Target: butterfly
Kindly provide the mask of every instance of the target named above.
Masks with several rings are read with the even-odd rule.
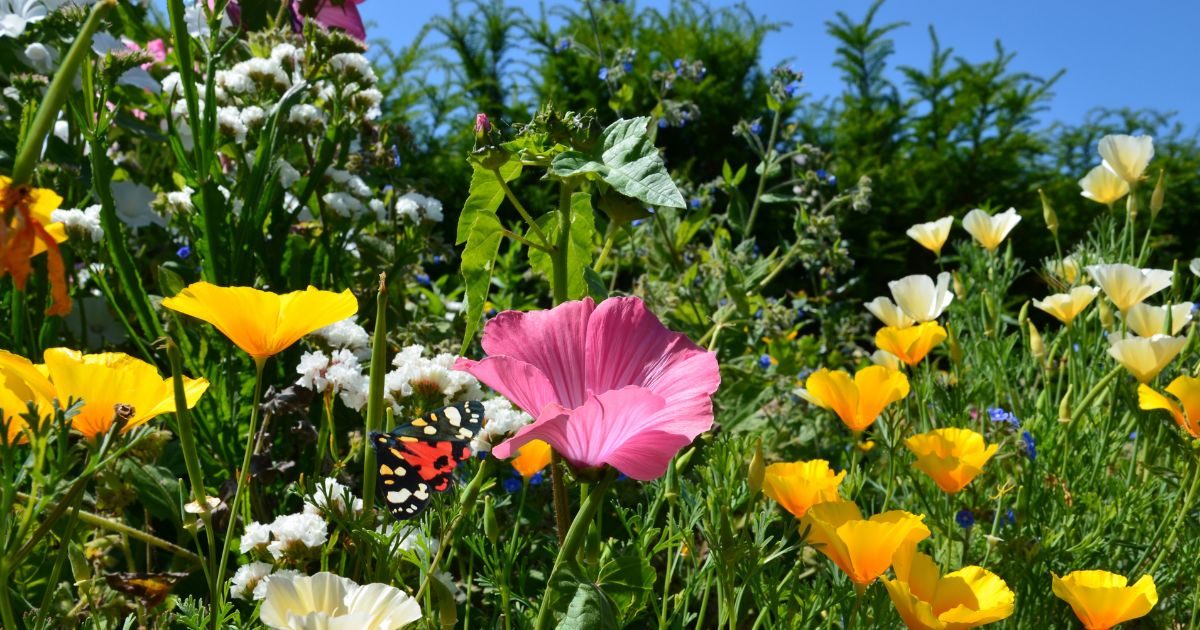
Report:
[[[113,589],[125,594],[138,597],[146,608],[152,608],[165,600],[171,589],[177,582],[188,575],[187,573],[168,572],[164,573],[111,573],[104,576],[107,583]]]
[[[432,492],[444,492],[450,485],[452,472],[460,462],[470,457],[471,449],[469,443],[478,434],[484,423],[484,407],[479,401],[469,401],[435,410],[405,425],[398,426],[389,433],[372,432],[369,437],[375,447],[378,466],[378,492],[392,514],[397,520],[411,519],[421,513],[429,503]]]

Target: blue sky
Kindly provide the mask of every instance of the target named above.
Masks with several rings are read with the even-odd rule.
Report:
[[[1061,68],[1067,71],[1055,86],[1055,96],[1042,121],[1081,122],[1088,111],[1096,106],[1146,108],[1177,112],[1192,131],[1200,128],[1200,0],[1142,0],[1138,2],[1115,0],[889,0],[878,13],[877,24],[903,20],[910,25],[892,33],[896,51],[891,68],[894,79],[896,65],[927,66],[931,48],[927,26],[935,26],[943,47],[953,48],[955,53],[976,62],[992,58],[996,38],[1017,56],[1011,68],[1048,77]],[[871,4],[868,0],[747,0],[752,12],[789,25],[767,37],[762,58],[768,67],[787,58],[805,74],[805,88],[818,98],[841,91],[836,69],[831,66],[835,45],[823,26],[839,9],[858,20]],[[449,0],[368,0],[359,7],[368,23],[369,38],[408,43],[431,17],[448,12]],[[537,0],[508,0],[509,4],[537,13]],[[670,0],[641,0],[637,6],[666,7]],[[710,0],[715,5],[734,4],[726,0]]]

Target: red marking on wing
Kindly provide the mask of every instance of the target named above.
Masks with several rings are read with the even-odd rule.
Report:
[[[458,448],[454,442],[427,442],[417,441],[403,444],[407,454],[405,459],[417,472],[426,481],[451,473],[463,457],[461,454],[465,449]],[[440,467],[436,465],[439,458],[444,458],[444,464]]]

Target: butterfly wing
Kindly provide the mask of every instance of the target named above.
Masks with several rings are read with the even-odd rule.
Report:
[[[483,406],[477,402],[467,402],[437,410],[389,433],[372,433],[370,437],[376,449],[379,479],[377,485],[381,497],[397,520],[405,520],[419,515],[427,506],[433,492],[445,491],[450,486],[453,471],[459,463],[471,456],[468,441],[477,434],[483,423]]]

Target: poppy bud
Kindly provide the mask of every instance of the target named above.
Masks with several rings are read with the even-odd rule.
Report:
[[[968,295],[965,287],[958,272],[956,271],[952,273],[955,295],[964,297]]]
[[[956,364],[961,364],[964,355],[961,347],[958,341],[956,333],[949,323],[945,327],[947,331],[948,344],[951,360]]]
[[[1127,196],[1127,210],[1130,220],[1136,220],[1139,209],[1138,202],[1138,195],[1132,193]]]
[[[1060,402],[1059,409],[1059,423],[1069,423],[1071,420],[1071,410],[1070,405],[1073,387],[1074,386],[1069,384],[1065,394]]]
[[[1114,326],[1114,320],[1112,311],[1107,300],[1098,300],[1099,319],[1101,324],[1104,329],[1111,332]]]
[[[1150,206],[1151,215],[1152,219],[1156,218],[1158,214],[1161,210],[1164,204],[1165,190],[1166,185],[1165,180],[1165,171],[1160,168],[1160,173],[1151,197]]]
[[[751,495],[754,498],[761,490],[765,474],[765,464],[762,446],[762,441],[760,437],[756,442],[749,464],[749,473],[748,482]]]
[[[1038,192],[1042,202],[1043,208],[1043,214],[1047,227],[1054,237],[1057,238],[1059,225],[1057,216],[1049,201],[1043,191],[1039,188]]]
[[[1041,365],[1046,353],[1044,342],[1034,323],[1029,321],[1028,325],[1030,340],[1030,346],[1032,355]]]
[[[1022,306],[1019,312],[1017,320],[1019,327],[1024,328],[1028,320],[1028,309],[1030,304],[1027,300]]]

